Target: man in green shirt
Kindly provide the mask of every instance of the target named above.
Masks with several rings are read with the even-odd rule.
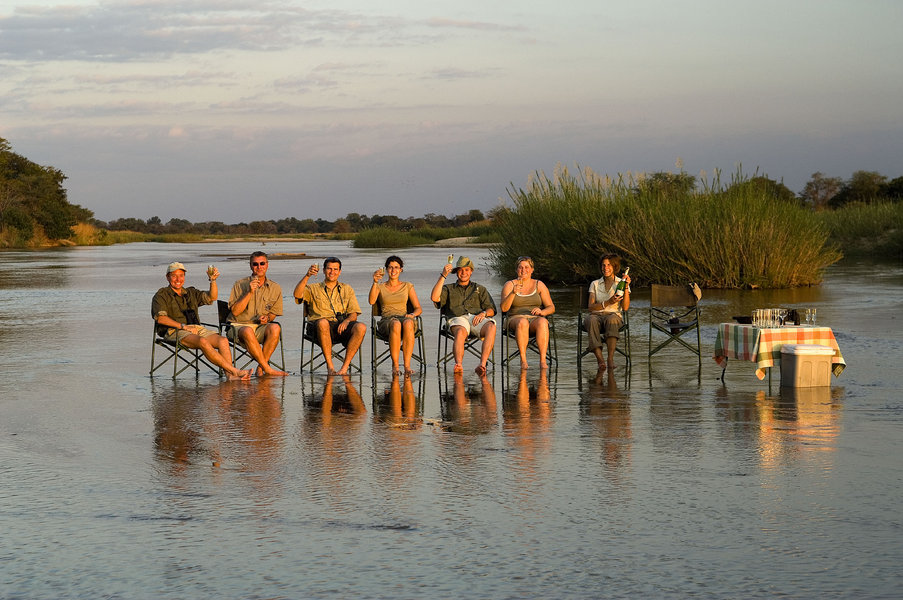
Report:
[[[475,370],[480,375],[485,374],[488,360],[491,355],[495,340],[496,324],[492,318],[496,313],[496,307],[491,296],[486,288],[469,280],[475,267],[468,257],[461,256],[454,269],[450,263],[445,265],[431,293],[431,300],[448,318],[449,329],[454,336],[453,353],[455,362],[454,373],[464,372],[462,364],[466,340],[469,335],[482,338],[481,363]],[[456,274],[457,279],[456,283],[446,284],[446,278],[452,271]]]
[[[210,288],[205,292],[193,287],[184,287],[186,269],[182,263],[174,262],[167,266],[166,278],[169,285],[158,290],[152,299],[152,316],[156,321],[158,334],[172,342],[177,340],[183,346],[194,349],[200,349],[207,359],[227,373],[230,379],[248,379],[250,375],[249,371],[238,370],[233,366],[229,344],[227,339],[199,324],[198,306],[210,304],[217,299],[218,291],[216,281],[220,272],[215,268],[209,276]]]

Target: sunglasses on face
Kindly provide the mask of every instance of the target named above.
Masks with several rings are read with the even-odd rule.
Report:
[[[251,262],[252,266],[264,266],[268,263],[264,262]]]

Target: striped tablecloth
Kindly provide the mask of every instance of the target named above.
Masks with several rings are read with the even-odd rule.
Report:
[[[728,358],[751,361],[757,363],[756,374],[760,380],[765,378],[766,369],[781,363],[781,347],[785,344],[817,344],[833,348],[835,353],[832,359],[832,372],[836,377],[845,369],[845,363],[831,328],[827,327],[814,327],[792,326],[780,328],[757,328],[750,325],[743,325],[732,323],[721,323],[718,328],[713,357],[722,368],[726,367]]]

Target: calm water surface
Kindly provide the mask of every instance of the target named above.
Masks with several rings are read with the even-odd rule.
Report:
[[[427,354],[433,364],[407,387],[381,372],[328,382],[323,374],[299,374],[300,309],[287,301],[282,319],[291,377],[228,383],[209,373],[149,377],[151,295],[164,284],[163,267],[174,259],[187,263],[189,285],[205,287],[204,264],[219,265],[224,299],[232,281],[247,274],[248,244],[148,245],[0,253],[0,598],[600,598],[604,597],[709,598],[893,598],[903,589],[901,385],[903,270],[900,265],[846,264],[832,267],[820,288],[762,292],[704,292],[703,368],[679,348],[646,361],[648,291],[636,290],[631,308],[635,365],[602,377],[575,368],[574,291],[555,290],[560,367],[546,378],[517,369],[480,381],[471,358],[461,381],[435,368],[435,311],[425,302]],[[819,322],[833,327],[848,366],[831,388],[793,392],[754,378],[752,363],[731,363],[724,385],[712,354],[717,323],[763,306],[818,307]],[[371,274],[386,253],[354,250],[343,242],[269,244],[264,250],[341,256],[344,280],[354,286],[364,307]],[[406,275],[426,302],[447,249],[405,251]],[[310,261],[273,259],[269,272],[288,296]],[[479,265],[474,277],[497,295],[503,281],[487,274],[483,250],[466,251]],[[215,309],[204,307],[201,319],[215,321]]]

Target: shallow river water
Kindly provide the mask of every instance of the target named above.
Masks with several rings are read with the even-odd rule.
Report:
[[[428,368],[407,386],[394,384],[386,368],[331,382],[321,373],[299,375],[301,314],[289,294],[311,260],[271,260],[270,275],[285,292],[284,341],[290,377],[227,382],[208,372],[150,376],[151,295],[164,284],[164,265],[178,259],[188,266],[187,284],[206,288],[203,266],[213,261],[222,270],[220,297],[226,300],[232,281],[247,274],[247,257],[257,246],[230,244],[141,244],[0,254],[0,544],[0,598],[866,598],[898,598],[903,588],[903,446],[901,386],[903,269],[899,264],[847,263],[830,268],[823,286],[799,290],[703,292],[703,364],[678,348],[647,360],[648,290],[635,290],[631,311],[633,365],[597,379],[594,369],[576,369],[575,292],[556,289],[559,367],[544,379],[538,369],[498,371],[481,383],[469,357],[462,382],[435,367],[437,319],[427,297],[449,250],[428,248],[401,252],[424,307]],[[778,375],[758,381],[752,363],[731,362],[724,383],[712,356],[716,323],[769,306],[817,307],[819,323],[833,327],[848,367],[829,389],[781,390]],[[269,243],[264,251],[342,256],[344,277],[365,307],[370,275],[387,253],[355,250],[342,242]],[[454,249],[479,263],[474,280],[488,285],[497,300],[502,280],[488,275],[484,249]],[[201,320],[215,322],[215,309],[204,306]],[[370,358],[369,337],[362,348],[365,366]]]

